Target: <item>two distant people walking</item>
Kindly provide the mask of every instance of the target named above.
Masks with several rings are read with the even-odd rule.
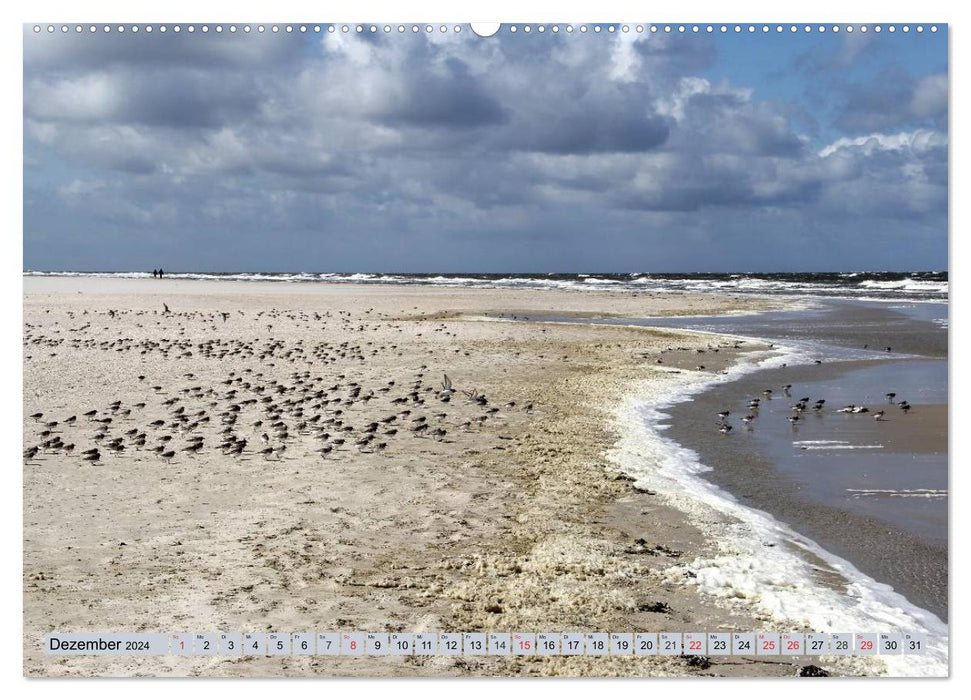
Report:
[[[158,270],[153,269],[153,278],[156,278],[160,279],[164,276],[164,272],[161,268],[157,269]]]

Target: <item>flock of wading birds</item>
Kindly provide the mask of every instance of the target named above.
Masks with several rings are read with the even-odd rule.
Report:
[[[181,454],[195,455],[212,446],[229,456],[259,455],[266,459],[282,459],[296,436],[311,436],[317,445],[314,451],[324,459],[344,449],[382,454],[399,435],[445,441],[450,430],[471,431],[497,416],[501,410],[475,389],[458,391],[446,373],[439,387],[426,382],[427,365],[421,365],[403,390],[394,379],[377,388],[366,388],[343,372],[327,379],[308,370],[292,372],[284,382],[250,368],[229,372],[220,390],[202,385],[185,386],[161,402],[169,414],[140,426],[136,423],[148,404],[144,401],[125,406],[120,400],[56,420],[39,411],[29,416],[40,425],[36,443],[23,450],[27,462],[44,454],[79,454],[84,461],[99,463],[104,454],[144,449],[169,462]],[[196,344],[186,338],[184,321],[197,320],[216,328],[217,318],[225,323],[232,314],[191,312],[174,315],[166,304],[160,314],[181,319],[177,339],[135,341],[131,338],[98,341],[82,337],[92,322],[71,329],[71,339],[42,335],[28,323],[24,344],[58,348],[68,341],[72,347],[121,352],[159,353],[165,358],[176,356],[240,361],[255,358],[274,367],[277,361],[327,366],[349,361],[362,363],[384,351],[397,351],[395,344],[321,342],[309,348],[300,340],[290,347],[281,340],[271,339],[261,342],[213,339]],[[366,331],[368,326],[353,321],[349,312],[301,314],[274,310],[257,312],[256,317],[318,323],[336,319],[345,331]],[[805,413],[822,415],[827,400],[804,397],[791,406],[792,414],[786,418],[795,430]],[[767,387],[761,397],[750,398],[741,421],[745,430],[752,430],[763,400],[771,400],[775,392]],[[450,421],[446,406],[461,396],[475,414]],[[88,424],[94,428],[86,437],[93,446],[79,450],[80,436],[68,443],[63,435]],[[884,420],[885,412],[851,404],[838,409],[838,413],[871,414],[876,421]],[[373,401],[394,408],[394,412],[364,418],[358,414]],[[718,413],[717,429],[726,435],[733,430],[728,409]],[[146,375],[136,377],[155,398],[167,394],[161,385],[148,385]],[[532,402],[519,407],[515,401],[507,401],[502,408],[532,412]],[[239,423],[242,415],[254,411],[257,418],[247,425]],[[108,310],[110,319],[126,313],[148,315],[147,311],[127,312]],[[906,400],[895,404],[904,414],[912,409]],[[205,434],[216,420],[219,427],[214,436]],[[791,398],[791,384],[780,390],[785,398]],[[895,392],[886,393],[887,402],[894,406]],[[184,373],[183,380],[195,380],[194,373]],[[443,323],[434,331],[448,333]],[[437,401],[441,408],[429,408]],[[78,315],[67,312],[73,321]]]
[[[785,417],[795,431],[806,413],[822,417],[825,410],[826,399],[816,399],[813,403],[810,397],[803,397],[790,406],[791,415]],[[772,400],[775,394],[773,388],[767,388],[762,391],[762,395],[746,399],[747,412],[741,419],[744,429],[749,431],[753,429],[753,424],[759,416],[759,411],[763,401]],[[850,404],[836,410],[839,414],[871,414],[876,421],[885,421],[886,411],[882,409],[871,412],[869,408],[863,405]],[[717,413],[718,421],[714,424],[720,433],[729,434],[734,429],[729,420],[732,411],[726,409]],[[888,404],[895,405],[906,415],[913,408],[906,399],[895,403],[897,393],[892,391],[885,394]],[[781,393],[785,399],[791,399],[792,383],[781,386]],[[737,350],[741,345],[741,341],[735,341],[732,347]],[[705,365],[696,365],[696,371],[705,371]],[[815,365],[823,364],[821,360],[814,360]],[[657,359],[656,364],[663,364],[663,359]],[[892,347],[885,347],[887,353],[892,351]],[[703,353],[707,350],[697,349],[696,353]],[[717,348],[708,347],[711,351],[718,352]],[[775,344],[768,344],[771,349]],[[677,348],[684,351],[688,348]],[[868,345],[864,345],[864,349],[868,349]]]
[[[213,330],[231,315],[226,312],[173,314],[166,305],[160,315],[179,320],[178,338],[161,340],[122,338],[101,341],[83,337],[91,322],[69,330],[69,336],[41,333],[37,326],[26,324],[25,345],[51,349],[70,348],[158,355],[164,359],[197,357],[231,361],[236,366],[253,359],[269,370],[281,362],[336,369],[327,377],[307,369],[292,372],[282,381],[251,367],[230,371],[217,387],[192,383],[194,372],[181,375],[188,383],[173,392],[141,375],[136,377],[147,399],[160,401],[164,418],[155,410],[146,416],[149,400],[126,404],[119,400],[60,418],[36,412],[29,417],[38,423],[37,442],[25,448],[24,457],[28,462],[46,454],[77,455],[86,462],[99,463],[105,455],[145,450],[168,462],[214,449],[235,458],[258,455],[268,460],[282,460],[297,439],[311,437],[315,453],[324,459],[346,450],[383,454],[395,440],[417,438],[447,442],[451,434],[473,431],[514,411],[533,412],[533,403],[504,402],[501,409],[475,388],[459,392],[446,373],[439,385],[426,377],[427,365],[420,366],[408,381],[390,380],[380,386],[367,387],[349,378],[356,366],[366,366],[369,359],[398,349],[396,344],[320,342],[309,347],[301,340],[289,344],[277,339],[254,341],[212,339],[194,343],[185,336],[188,320],[201,321]],[[262,322],[282,317],[311,326],[338,320],[343,331],[367,332],[369,325],[353,321],[349,312],[307,314],[272,310],[255,314]],[[141,317],[159,312],[109,310],[106,315],[112,319],[129,312]],[[444,323],[433,330],[449,334]],[[69,311],[69,317],[76,321],[78,314]]]
[[[810,408],[811,397],[803,397],[790,407],[792,413],[786,418],[795,431],[805,412],[816,415],[821,416],[825,410],[826,399],[816,399]],[[751,430],[753,423],[758,417],[763,397],[753,397],[747,401],[747,414],[741,418],[742,424],[746,430]],[[886,409],[881,409],[871,412],[869,408],[863,405],[849,404],[835,411],[844,414],[871,414],[876,421],[885,421]],[[733,430],[733,426],[729,422],[730,410],[725,410],[718,413],[717,429],[726,435]],[[906,414],[911,410],[912,406],[906,401],[900,401],[895,405]],[[782,387],[782,393],[785,398],[791,398],[792,384],[787,384]],[[887,392],[885,396],[889,405],[893,405],[896,397],[896,392]],[[774,392],[770,387],[762,391],[765,400],[772,400]]]

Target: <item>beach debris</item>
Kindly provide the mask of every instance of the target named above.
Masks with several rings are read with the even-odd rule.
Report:
[[[831,675],[826,670],[815,665],[810,664],[800,668],[798,674],[799,677],[828,677]]]
[[[686,663],[689,667],[702,669],[702,670],[710,668],[711,664],[710,660],[707,656],[695,655],[684,655],[683,657]]]
[[[641,538],[637,538],[633,545],[624,549],[624,554],[644,554],[654,556],[668,556],[674,558],[682,556],[683,552],[670,548],[663,544],[656,543],[652,544]]]

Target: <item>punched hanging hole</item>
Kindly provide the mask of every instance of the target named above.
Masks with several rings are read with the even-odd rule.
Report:
[[[472,32],[478,36],[483,38],[490,37],[498,33],[501,27],[501,23],[471,23],[470,26]]]

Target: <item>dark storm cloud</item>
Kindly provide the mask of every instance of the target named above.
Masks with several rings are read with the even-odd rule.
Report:
[[[634,104],[617,110],[607,109],[586,111],[574,110],[567,114],[557,115],[518,130],[509,141],[519,150],[561,154],[579,154],[641,152],[655,149],[667,140],[670,130],[668,123],[658,115],[648,113]]]
[[[101,268],[106,245],[119,267],[136,266],[144,249],[174,255],[167,267],[345,269],[471,269],[473,259],[480,269],[627,268],[649,244],[658,264],[697,269],[690,252],[666,241],[681,238],[729,263],[770,250],[758,241],[772,231],[774,262],[744,267],[783,267],[781,255],[806,256],[806,243],[794,233],[818,225],[846,232],[845,248],[864,258],[868,248],[853,243],[862,216],[918,249],[921,238],[947,220],[946,80],[942,74],[906,75],[855,84],[834,119],[811,105],[779,104],[759,98],[758,86],[699,76],[718,61],[719,38],[664,35],[508,36],[483,41],[467,35],[214,35],[35,35],[26,33],[24,57],[25,266],[76,267],[83,265]],[[838,56],[818,54],[787,76],[794,81],[825,59],[848,67],[869,55],[869,44],[845,42]],[[613,242],[612,247],[590,249],[593,233]],[[266,257],[266,236],[287,242]],[[886,216],[910,221],[908,230],[886,222]],[[723,240],[729,231],[741,252]]]
[[[389,124],[402,123],[421,127],[460,128],[473,127],[504,123],[508,118],[507,113],[498,100],[486,92],[476,77],[470,74],[467,65],[454,57],[444,61],[442,74],[428,74],[414,73],[407,76],[407,86],[402,100],[379,116],[382,121]]]
[[[259,108],[260,96],[253,80],[231,73],[215,81],[212,74],[189,69],[151,67],[136,73],[128,68],[108,73],[96,73],[85,76],[79,80],[73,77],[47,82],[42,79],[31,79],[25,86],[25,114],[28,118],[66,122],[74,121],[95,124],[122,124],[179,128],[190,127],[213,127],[252,119]]]
[[[734,91],[704,89],[690,92],[686,95],[682,109],[685,115],[682,121],[685,133],[689,134],[695,146],[707,150],[739,152],[758,157],[795,157],[805,150],[806,144],[793,130],[790,122],[777,111],[764,104],[753,104],[747,95]]]
[[[89,25],[84,25],[84,32],[76,33],[73,28],[65,34],[35,36],[29,26],[25,26],[24,57],[25,72],[43,71],[64,72],[91,70],[100,71],[117,67],[126,69],[138,66],[229,68],[242,67],[264,71],[275,66],[291,65],[306,53],[306,42],[294,37],[275,34],[212,32],[206,34],[168,31],[103,33],[100,24],[94,36],[88,30]]]

